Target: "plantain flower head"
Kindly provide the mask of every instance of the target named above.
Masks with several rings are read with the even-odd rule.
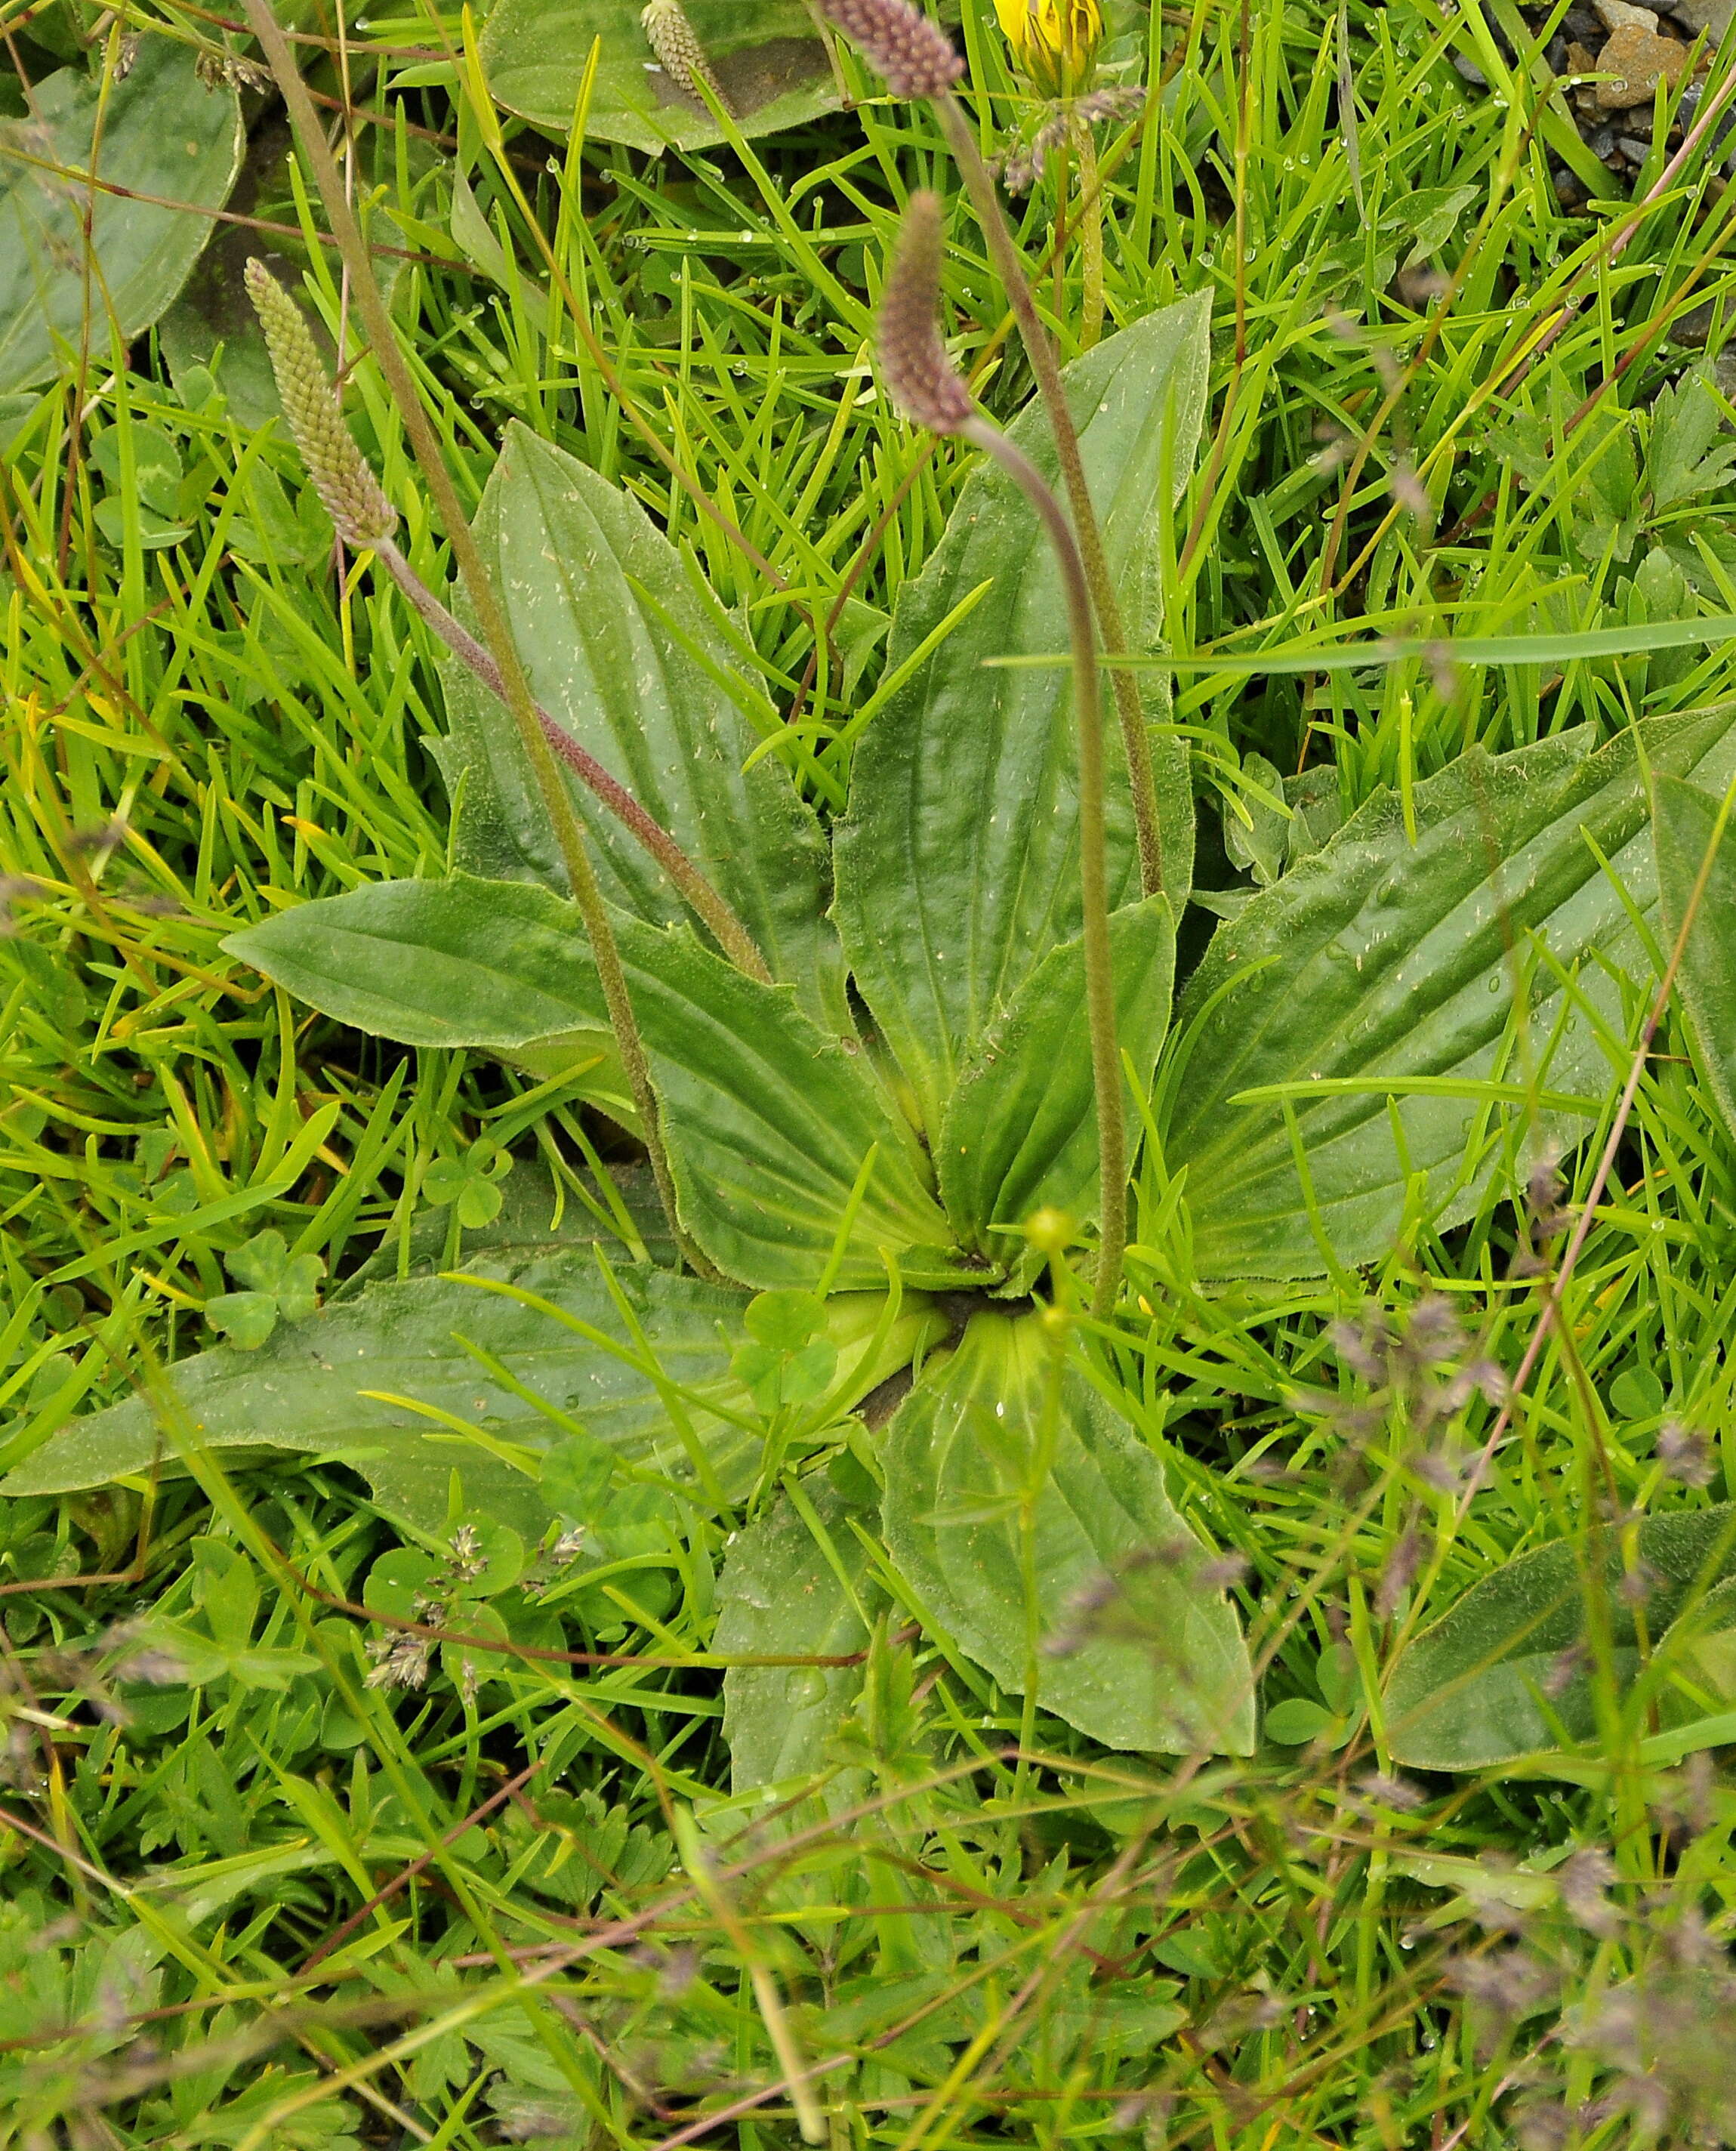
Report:
[[[1104,27],[1099,0],[995,0],[1000,24],[1021,69],[1041,93],[1050,97],[1076,92],[1086,87]]]
[[[286,422],[314,489],[342,537],[352,546],[365,549],[379,539],[389,538],[396,526],[395,513],[345,425],[341,404],[300,308],[256,258],[247,262],[244,279],[262,327]]]
[[[920,425],[939,434],[957,433],[969,424],[974,413],[969,389],[950,360],[940,336],[939,307],[943,248],[942,210],[939,197],[929,191],[913,193],[907,205],[876,321],[876,355],[881,379],[896,406]]]

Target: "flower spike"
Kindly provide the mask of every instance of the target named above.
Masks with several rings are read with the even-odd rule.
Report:
[[[968,387],[947,355],[939,332],[938,313],[942,255],[941,203],[934,193],[919,190],[908,200],[876,321],[876,352],[880,375],[894,403],[915,423],[939,435],[959,433],[969,423],[974,412]]]
[[[260,319],[287,424],[315,490],[343,540],[357,549],[367,549],[393,534],[397,517],[345,425],[338,398],[305,319],[290,296],[257,259],[249,259],[244,273],[247,291]]]
[[[942,31],[908,0],[819,0],[823,14],[858,48],[896,97],[916,99],[944,96],[964,73],[964,63]]]

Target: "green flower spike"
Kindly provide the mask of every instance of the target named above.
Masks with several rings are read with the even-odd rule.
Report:
[[[245,284],[263,329],[285,416],[309,478],[341,537],[353,548],[365,549],[392,535],[397,515],[347,428],[338,399],[301,311],[260,261],[254,258],[246,263]]]

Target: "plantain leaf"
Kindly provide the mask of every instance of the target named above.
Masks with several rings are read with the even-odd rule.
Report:
[[[600,63],[586,119],[586,136],[655,154],[668,145],[687,150],[711,147],[726,139],[702,102],[658,66],[640,23],[640,0],[502,0],[488,18],[479,48],[488,88],[501,105],[547,129],[563,134],[572,126],[595,42],[600,40]],[[803,0],[686,0],[685,12],[745,134],[759,134],[804,123],[839,106],[831,62]]]
[[[1625,1704],[1643,1667],[1637,1610],[1657,1653],[1647,1686],[1663,1723],[1681,1727],[1736,1700],[1735,1669],[1720,1638],[1736,1612],[1722,1585],[1736,1573],[1736,1505],[1645,1517],[1630,1533],[1601,1528],[1575,1541],[1561,1541],[1520,1556],[1477,1584],[1400,1654],[1387,1683],[1383,1709],[1394,1759],[1414,1768],[1475,1770],[1557,1749],[1559,1734],[1575,1743],[1596,1740],[1603,1731],[1597,1703],[1600,1683],[1612,1683],[1611,1708]],[[1607,1655],[1596,1647],[1600,1628],[1607,1634]],[[1638,1593],[1622,1587],[1629,1577],[1639,1580]]]
[[[0,120],[0,392],[16,391],[48,379],[83,348],[101,368],[109,366],[114,342],[128,343],[164,314],[190,275],[235,177],[243,144],[238,97],[232,87],[205,88],[195,74],[193,53],[165,36],[147,33],[129,73],[108,83],[72,66],[48,77],[31,91],[31,118]],[[91,172],[94,153],[96,190],[77,175]]]
[[[509,1248],[475,1258],[469,1274],[510,1284],[596,1333],[587,1337],[524,1298],[449,1276],[377,1284],[277,1332],[254,1351],[220,1347],[182,1362],[164,1377],[159,1399],[135,1398],[64,1426],[0,1483],[0,1494],[58,1493],[149,1473],[158,1462],[172,1471],[190,1441],[243,1463],[281,1450],[337,1456],[363,1474],[383,1509],[428,1532],[444,1531],[454,1500],[460,1514],[479,1512],[534,1541],[555,1513],[539,1487],[544,1455],[569,1440],[572,1420],[626,1464],[691,1480],[694,1467],[670,1405],[671,1384],[685,1395],[689,1424],[724,1487],[737,1496],[751,1484],[760,1443],[740,1420],[752,1408],[729,1364],[747,1294],[645,1268],[623,1268],[614,1280],[625,1314],[589,1248],[518,1261]],[[884,1347],[868,1357],[883,1294],[840,1295],[828,1303],[828,1331],[863,1394],[907,1359],[934,1321],[920,1297],[908,1294]],[[661,1382],[648,1371],[627,1315],[649,1340]]]
[[[850,1505],[823,1475],[815,1474],[802,1486],[838,1560],[837,1568],[788,1496],[730,1541],[719,1582],[721,1609],[711,1648],[716,1654],[844,1656],[866,1649],[868,1620],[885,1601],[868,1578],[867,1548],[849,1525]],[[828,1766],[828,1747],[862,1685],[862,1668],[741,1666],[731,1667],[724,1675],[724,1733],[730,1749],[732,1790],[738,1795],[762,1786],[814,1777]]]
[[[817,822],[776,757],[742,771],[757,737],[717,681],[734,664],[709,603],[636,502],[576,460],[514,423],[484,495],[475,531],[534,696],[673,838],[732,904],[777,977],[797,985],[807,1011],[840,1035],[851,1029],[836,932],[828,919],[829,863]],[[538,881],[567,893],[558,846],[508,711],[467,671],[453,664],[446,675],[451,731],[442,756],[451,786],[463,785],[454,854],[458,865],[486,877]],[[619,907],[655,925],[689,917],[661,868],[576,778],[569,789],[591,837],[591,853],[605,894]]]
[[[884,1248],[896,1253],[911,1284],[979,1281],[956,1254],[918,1143],[875,1078],[867,1055],[824,1034],[798,1008],[792,988],[761,985],[711,954],[685,929],[662,931],[616,914],[615,931],[656,1089],[666,1106],[666,1134],[684,1224],[726,1274],[757,1287],[812,1287],[830,1256],[858,1177],[872,1147],[876,1161],[834,1282],[842,1288],[873,1288],[885,1281]],[[555,1032],[569,1041],[595,1040],[605,1010],[575,908],[540,887],[459,877],[446,882],[389,882],[299,907],[229,938],[224,947],[328,1015],[408,1044],[468,1045],[507,1051]]]
[[[1208,1277],[1309,1275],[1385,1253],[1411,1202],[1441,1228],[1470,1215],[1493,1168],[1526,1141],[1571,1135],[1593,1113],[1619,1073],[1592,1014],[1623,1036],[1622,981],[1652,967],[1626,905],[1656,920],[1658,888],[1640,749],[1652,767],[1721,788],[1736,770],[1736,737],[1728,713],[1646,721],[1594,754],[1583,734],[1569,734],[1494,760],[1475,748],[1415,790],[1414,844],[1397,799],[1377,794],[1332,839],[1220,926],[1177,1013],[1165,1153],[1171,1171],[1186,1168],[1198,1273]],[[1283,1096],[1237,1101],[1263,1086],[1285,1086],[1295,1128],[1287,1124]],[[1561,970],[1577,973],[1577,1000],[1563,991]]]
[[[1048,543],[1020,493],[995,463],[972,471],[934,554],[899,593],[888,661],[898,666],[982,582],[993,587],[868,727],[855,752],[848,820],[837,834],[838,919],[853,973],[880,1030],[913,1086],[922,1125],[933,1135],[971,1053],[1045,955],[1080,934],[1076,754],[1066,670],[984,670],[988,657],[1066,649],[1065,600]],[[1130,630],[1150,637],[1143,595],[1160,502],[1177,493],[1190,475],[1202,421],[1209,355],[1207,301],[1183,300],[1109,339],[1068,369],[1069,392],[1112,572],[1141,595]],[[1137,898],[1139,889],[1126,769],[1111,721],[1107,874],[1112,908]],[[1192,800],[1182,774],[1164,826],[1181,886],[1191,865]],[[1012,428],[1013,438],[1053,479],[1055,456],[1040,411],[1033,407]]]
[[[1097,1128],[1081,939],[1053,950],[1026,979],[1005,1015],[991,1026],[967,1064],[946,1112],[938,1146],[939,1181],[947,1212],[964,1244],[1004,1260],[1010,1243],[995,1227],[1014,1227],[1045,1203],[1085,1217],[1098,1197]],[[1114,914],[1111,924],[1120,1048],[1132,1061],[1141,1097],[1148,1087],[1168,1019],[1173,972],[1175,929],[1167,901],[1160,895]]]
[[[1736,852],[1718,828],[1720,801],[1697,787],[1660,773],[1653,784],[1653,836],[1664,939],[1673,949],[1704,861],[1713,853],[1709,873],[1683,954],[1678,975],[1678,988],[1711,1088],[1728,1131],[1736,1134]]]
[[[895,1253],[906,1281],[925,1287],[981,1282],[954,1248],[952,1229],[932,1192],[926,1158],[856,1042],[827,1036],[798,1007],[792,988],[763,986],[707,952],[684,929],[665,932],[621,920],[621,951],[660,1100],[681,1220],[702,1249],[727,1275],[758,1288],[812,1288],[833,1250],[857,1179],[873,1151],[873,1167],[834,1278],[841,1288],[872,1288],[885,1281],[884,1249]]]
[[[1039,1646],[1039,1703],[1107,1746],[1163,1752],[1249,1751],[1253,1744],[1253,1678],[1235,1614],[1202,1568],[1206,1556],[1169,1501],[1161,1462],[1108,1409],[1079,1372],[1060,1364],[1037,1317],[973,1316],[954,1355],[911,1390],[885,1435],[884,1526],[889,1550],[921,1607],[1009,1692],[1024,1691],[1031,1647]],[[1027,1585],[1020,1511],[1035,1481],[1033,1573]]]

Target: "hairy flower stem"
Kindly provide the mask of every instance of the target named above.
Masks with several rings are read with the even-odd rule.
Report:
[[[755,942],[735,912],[671,837],[622,785],[539,704],[534,704],[538,723],[549,747],[627,829],[668,875],[686,901],[710,929],[731,963],[762,983],[772,984],[772,976]],[[505,700],[504,681],[492,655],[458,620],[415,572],[392,539],[372,539],[374,552],[415,610],[460,660],[495,695]]]
[[[1026,350],[1048,417],[1105,652],[1111,659],[1129,654],[1126,633],[1090,492],[1056,352],[1038,313],[1026,272],[968,119],[950,91],[931,100],[973,204]],[[1137,679],[1127,667],[1114,666],[1111,681],[1128,767],[1143,893],[1158,893],[1164,886],[1163,847],[1149,740]]]
[[[974,415],[958,429],[962,437],[995,458],[1020,487],[1045,526],[1056,554],[1065,591],[1072,649],[1075,714],[1079,743],[1081,871],[1087,1007],[1099,1132],[1101,1193],[1100,1248],[1091,1312],[1101,1320],[1111,1316],[1121,1279],[1126,1233],[1127,1156],[1106,881],[1104,747],[1091,598],[1081,554],[1065,514],[1038,469],[1008,438],[986,420]]]
[[[352,280],[353,293],[375,357],[387,384],[476,610],[483,642],[495,658],[504,692],[556,837],[590,942],[623,1070],[637,1110],[655,1182],[676,1247],[692,1258],[679,1220],[655,1096],[612,928],[588,856],[577,814],[543,731],[509,630],[412,377],[399,347],[362,236],[309,94],[267,0],[243,0],[248,21],[270,63]]]

